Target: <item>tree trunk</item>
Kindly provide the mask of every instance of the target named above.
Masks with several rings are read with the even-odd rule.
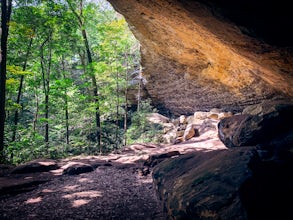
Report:
[[[138,75],[138,77],[139,81],[138,86],[137,103],[137,112],[141,111],[140,110],[141,97],[142,81],[142,69],[140,65],[139,77]]]
[[[127,144],[127,134],[126,136],[127,131],[128,127],[127,129],[128,113],[128,66],[129,68],[128,56],[126,52],[125,56],[126,60],[126,64],[125,79],[125,89],[124,93],[125,101],[125,105],[124,122],[124,141],[123,145],[126,146]]]
[[[66,128],[66,144],[69,145],[69,116],[68,105],[67,90],[65,92],[65,112]]]
[[[101,140],[102,142],[101,129],[100,111],[99,104],[99,99],[98,88],[95,76],[94,75],[92,72],[92,68],[90,68],[91,74],[90,72],[92,82],[92,86],[94,99],[94,102],[96,106],[95,112],[96,120],[96,134],[98,145],[100,148],[100,154],[102,154],[102,147]],[[86,31],[84,30],[86,29],[82,29],[82,34],[86,49],[88,60],[89,65],[92,65],[93,61],[92,56],[89,45]]]
[[[36,128],[38,119],[39,111],[39,100],[38,93],[37,89],[39,88],[35,88],[35,96],[36,104],[36,108],[33,121],[33,131],[36,132]],[[35,80],[36,82],[36,77]]]
[[[66,131],[66,144],[69,145],[69,118],[68,103],[68,99],[67,88],[65,87],[64,95],[65,109],[65,115]],[[66,79],[65,68],[64,58],[62,58],[62,63],[63,75],[63,79]]]
[[[119,145],[118,137],[119,127],[119,105],[120,107],[119,98],[119,73],[117,63],[117,53],[118,53],[116,48],[116,44],[115,43],[116,56],[115,60],[116,72],[116,123],[115,140],[115,146],[116,144],[115,148],[118,149]]]
[[[12,137],[12,142],[14,142],[16,138],[16,134],[18,122],[19,114],[18,110],[15,111],[14,120],[14,125]],[[23,71],[25,71],[27,66],[28,57],[30,53],[31,48],[33,40],[32,36],[31,38],[27,50],[24,63],[23,66]],[[22,74],[20,81],[16,103],[19,104],[22,93],[23,84],[24,80],[24,76]]]
[[[8,38],[9,28],[8,24],[10,20],[11,11],[12,7],[12,0],[2,0],[1,5],[1,28],[2,32],[1,37],[1,53],[2,57],[0,56],[1,63],[0,72],[0,163],[5,161],[4,160],[4,145],[5,143],[4,138],[5,116],[5,111],[6,89],[6,73],[7,51],[7,42]]]
[[[100,116],[99,99],[99,95],[98,88],[95,76],[94,75],[91,69],[91,74],[90,72],[92,83],[92,87],[94,99],[94,103],[96,104],[95,114],[96,120],[96,134],[98,145],[100,148],[100,155],[102,152],[102,146],[101,141],[102,143],[101,123]],[[79,5],[79,11],[80,9],[79,15],[76,11],[71,2],[72,1],[66,0],[70,9],[73,13],[77,19],[81,30],[83,39],[85,45],[89,66],[93,63],[92,55],[91,53],[87,35],[87,33],[84,26],[83,15],[83,0],[80,0]]]
[[[45,98],[45,120],[46,118],[45,127],[45,140],[47,147],[49,143],[49,121],[48,123],[49,117],[49,95],[50,94],[46,93]]]
[[[49,101],[50,83],[51,66],[52,56],[52,50],[50,42],[49,43],[49,55],[47,75],[46,82],[46,88],[45,105],[45,117],[46,121],[45,134],[45,141],[48,148],[49,145]]]
[[[98,89],[96,80],[95,76],[92,76],[92,83],[94,99],[94,103],[96,104],[95,114],[96,118],[96,133],[98,145],[100,148],[100,154],[102,154],[102,148],[101,139],[102,141],[101,132],[101,124],[100,115],[99,102]]]
[[[43,89],[45,96],[45,133],[44,137],[47,148],[49,145],[49,102],[50,82],[50,75],[51,69],[52,53],[51,42],[50,44],[51,38],[51,34],[52,34],[51,32],[47,39],[43,42],[40,49],[41,51],[41,66],[43,85]],[[47,42],[49,43],[49,56],[48,60],[47,69],[45,67],[45,63],[46,61],[44,57],[44,47]]]

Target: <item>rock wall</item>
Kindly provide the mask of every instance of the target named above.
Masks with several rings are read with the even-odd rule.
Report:
[[[190,114],[196,111],[206,111],[212,108],[221,108],[226,111],[239,111],[248,105],[255,104],[267,99],[288,99],[292,103],[293,91],[293,71],[292,34],[289,27],[292,27],[292,15],[287,4],[282,4],[282,0],[275,4],[262,1],[255,3],[250,0],[246,1],[242,0],[236,2],[223,0],[219,1],[163,0],[109,0],[116,10],[124,15],[131,29],[141,44],[142,64],[144,69],[143,73],[148,82],[146,87],[154,103],[167,113],[168,110],[172,115]],[[268,11],[263,7],[267,5],[271,6]]]

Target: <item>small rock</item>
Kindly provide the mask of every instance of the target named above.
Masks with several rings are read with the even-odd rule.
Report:
[[[179,118],[179,123],[182,124],[186,124],[187,123],[186,116],[185,115],[181,115]]]
[[[190,139],[195,136],[199,136],[199,133],[197,129],[196,130],[196,125],[192,124],[188,124],[186,130],[184,131],[183,140],[185,141]]]
[[[207,118],[210,113],[208,112],[195,112],[194,115],[194,119],[198,119],[203,120]]]
[[[184,130],[181,130],[176,132],[177,137],[183,137],[185,132]]]
[[[218,120],[219,116],[218,118],[218,114],[214,113],[211,114],[210,115],[209,113],[208,118]]]

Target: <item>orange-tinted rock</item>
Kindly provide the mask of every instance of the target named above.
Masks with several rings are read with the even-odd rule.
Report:
[[[191,139],[192,137],[199,136],[198,131],[196,128],[196,125],[192,124],[188,124],[185,131],[184,130],[184,134],[183,137],[184,141]]]
[[[285,17],[284,21],[279,19],[281,12],[277,12],[280,8],[271,6],[270,10],[276,10],[274,14],[264,8],[271,4],[266,2],[264,7],[259,3],[248,1],[200,1],[152,0],[148,1],[130,0],[109,0],[113,5],[115,9],[124,15],[136,37],[141,43],[142,62],[144,69],[144,76],[148,82],[146,87],[154,103],[163,107],[175,115],[190,114],[199,110],[208,110],[215,107],[231,111],[239,111],[248,105],[258,103],[266,99],[275,99],[288,98],[292,101],[293,91],[293,58],[291,49],[272,46],[258,39],[268,39],[268,43],[274,43],[279,40],[284,40],[282,46],[290,44],[289,24],[293,22],[286,18],[288,10],[286,4],[282,6],[285,10],[281,17]],[[273,31],[279,31],[280,36]],[[256,38],[250,37],[255,33]],[[251,7],[244,7],[251,4]]]

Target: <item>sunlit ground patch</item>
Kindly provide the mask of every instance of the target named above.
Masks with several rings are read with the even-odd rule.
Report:
[[[65,195],[62,197],[68,199],[79,198],[92,198],[101,197],[102,193],[101,195],[101,192],[97,191],[84,191],[82,192],[78,192],[66,195]]]
[[[80,183],[92,183],[93,181],[88,178],[82,178],[78,180]]]
[[[25,200],[25,204],[31,204],[38,203],[42,201],[42,197],[37,197],[35,198],[31,198],[26,201]]]
[[[79,185],[68,185],[70,186],[65,186],[64,189],[65,192],[72,191],[79,187]]]
[[[74,200],[72,204],[72,207],[77,208],[83,205],[89,204],[88,203],[92,200],[80,199],[78,200]]]

